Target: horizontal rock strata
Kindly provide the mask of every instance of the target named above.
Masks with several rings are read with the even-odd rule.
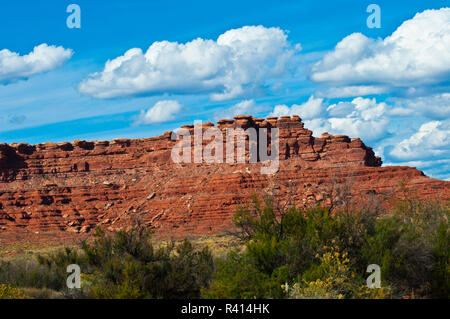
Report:
[[[24,233],[61,232],[86,233],[99,226],[112,230],[127,226],[137,218],[160,234],[167,236],[184,236],[225,232],[233,228],[231,218],[237,207],[250,203],[253,194],[273,194],[277,201],[293,203],[298,206],[307,206],[322,203],[329,206],[344,202],[349,195],[353,203],[365,205],[375,199],[379,201],[401,192],[402,188],[420,197],[431,197],[446,201],[450,199],[450,183],[429,178],[420,171],[410,167],[381,167],[381,159],[358,138],[325,133],[319,138],[312,137],[312,131],[305,129],[299,116],[261,119],[242,114],[233,120],[219,120],[217,127],[210,123],[201,124],[203,131],[213,127],[219,128],[226,140],[226,128],[279,128],[279,142],[280,166],[277,173],[269,175],[260,174],[262,163],[189,163],[175,164],[171,158],[171,152],[177,141],[171,139],[172,131],[160,136],[142,139],[117,139],[113,141],[80,141],[31,145],[25,144],[0,144],[0,234],[19,232]],[[194,126],[183,126],[193,133]],[[203,141],[202,147],[208,146],[209,141]]]

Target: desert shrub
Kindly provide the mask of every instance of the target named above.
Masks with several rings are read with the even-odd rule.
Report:
[[[429,294],[439,297],[449,297],[449,274],[448,270],[449,260],[449,229],[448,225],[449,211],[446,207],[433,202],[421,201],[408,199],[396,202],[392,210],[378,219],[374,231],[367,239],[367,244],[361,248],[361,264],[376,263],[380,265],[383,277],[393,285],[404,290],[416,290],[425,294]]]
[[[280,216],[275,213],[270,200],[265,200],[263,207],[255,197],[253,209],[245,208],[239,209],[234,217],[234,223],[243,230],[240,235],[246,242],[246,248],[243,254],[235,251],[229,254],[226,259],[217,263],[215,275],[209,289],[203,292],[204,296],[210,298],[284,298],[284,293],[280,288],[281,283],[290,282],[300,274],[310,267],[321,244],[325,241],[331,240],[334,236],[335,226],[336,221],[326,209],[318,208],[309,210],[303,213],[293,207],[287,210]]]
[[[213,262],[212,257],[208,249],[196,250],[188,240],[180,244],[170,243],[159,248],[155,248],[151,239],[151,233],[142,226],[138,225],[127,231],[121,231],[111,234],[107,234],[99,229],[95,235],[95,239],[92,243],[82,242],[80,255],[69,251],[41,259],[41,263],[58,272],[64,270],[67,265],[71,263],[79,264],[82,270],[82,288],[90,297],[99,298],[198,298],[200,294],[200,288],[207,285],[213,270]]]
[[[437,203],[407,199],[397,201],[390,211],[371,211],[367,210],[336,212],[331,213],[328,209],[321,207],[302,209],[291,207],[281,211],[274,208],[272,199],[265,199],[262,203],[255,197],[253,206],[240,208],[236,213],[233,220],[240,229],[239,235],[245,242],[245,249],[242,253],[233,252],[217,264],[217,269],[209,288],[203,291],[204,297],[223,298],[281,298],[285,296],[280,286],[286,283],[295,285],[296,296],[324,296],[327,292],[329,297],[342,296],[346,298],[384,298],[389,296],[398,297],[409,294],[413,291],[421,295],[448,298],[449,286],[449,229],[448,225],[449,209]],[[351,280],[345,273],[324,276],[324,270],[336,264],[338,260],[326,260],[324,247],[337,247],[345,253],[349,261],[343,267],[355,275]],[[390,289],[365,289],[366,267],[371,264],[381,265],[382,285]],[[320,261],[316,258],[317,254],[323,257]],[[318,287],[326,283],[330,286]]]
[[[0,284],[10,284],[15,287],[24,287],[22,288],[31,287],[40,289],[46,288],[55,290],[59,290],[65,283],[65,279],[66,275],[63,277],[59,274],[49,270],[46,266],[41,264],[34,258],[30,256],[19,257],[12,260],[0,261]]]
[[[158,249],[153,245],[151,233],[138,223],[130,229],[112,233],[107,233],[99,229],[95,232],[93,242],[83,241],[77,249],[68,248],[46,255],[39,255],[35,258],[20,258],[8,261],[0,261],[0,284],[9,284],[13,287],[19,287],[28,292],[30,296],[38,298],[83,298],[87,297],[100,298],[199,298],[201,287],[207,287],[213,272],[213,257],[208,249],[197,249],[188,241],[178,243],[171,242],[159,245]],[[68,276],[67,265],[76,264],[81,267],[81,289],[68,289],[66,282]],[[9,286],[3,286],[4,290],[12,291]]]
[[[29,298],[24,292],[17,288],[12,287],[11,285],[1,284],[0,285],[0,299],[29,299]]]
[[[442,222],[437,230],[436,236],[436,240],[434,243],[433,250],[436,262],[433,268],[432,275],[432,292],[434,296],[444,298],[450,298],[450,233],[448,225],[444,222]]]
[[[292,288],[287,291],[289,298],[298,299],[321,299],[325,298],[330,299],[357,298],[361,299],[365,298],[376,299],[388,298],[390,294],[390,287],[382,287],[375,289],[368,288],[363,282],[362,278],[357,278],[356,274],[351,270],[350,263],[347,252],[341,252],[338,246],[330,247],[323,246],[325,251],[322,255],[317,254],[316,256],[319,260],[319,264],[314,264],[306,271],[302,274],[300,282],[294,284]]]
[[[272,296],[278,285],[278,281],[273,282],[268,274],[260,271],[252,264],[247,256],[241,254],[237,251],[230,252],[225,260],[217,260],[215,278],[208,289],[203,289],[202,293],[203,297],[212,299],[223,298],[231,299],[236,298],[252,299],[253,298],[267,298]]]

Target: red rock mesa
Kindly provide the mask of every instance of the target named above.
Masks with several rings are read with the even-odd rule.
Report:
[[[218,233],[232,229],[231,218],[237,207],[251,202],[253,194],[273,194],[280,203],[288,201],[298,206],[306,206],[318,203],[330,206],[345,202],[349,196],[352,202],[366,205],[398,193],[402,187],[421,197],[434,197],[446,201],[450,199],[450,182],[441,181],[424,176],[422,172],[410,167],[381,167],[381,159],[358,138],[324,133],[320,138],[313,137],[311,131],[304,128],[299,116],[262,119],[241,115],[232,120],[220,120],[217,127],[222,131],[232,127],[279,128],[279,140],[280,166],[277,174],[265,175],[260,173],[260,164],[209,164],[205,163],[175,164],[171,159],[171,151],[177,141],[171,140],[171,131],[156,137],[141,139],[117,139],[113,141],[80,141],[32,145],[24,144],[0,144],[0,234],[57,232],[87,233],[98,225],[113,230],[129,225],[136,216],[159,234],[167,236],[183,236]],[[211,123],[204,123],[203,130],[215,125]],[[193,131],[193,126],[183,126]]]

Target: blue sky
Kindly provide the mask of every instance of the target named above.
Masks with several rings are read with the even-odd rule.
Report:
[[[450,180],[450,11],[448,1],[439,0],[419,1],[364,1],[360,0],[328,1],[208,1],[18,1],[1,3],[0,18],[1,37],[0,50],[0,142],[23,142],[68,141],[76,139],[113,139],[119,137],[135,138],[153,136],[197,120],[212,121],[242,113],[258,116],[299,114],[317,137],[324,131],[360,137],[382,157],[385,165],[405,165],[416,166],[430,176]],[[66,7],[73,2],[81,7],[81,29],[71,29],[66,26]],[[381,28],[368,28],[366,7],[373,2],[381,7]],[[104,64],[112,60],[108,70]]]

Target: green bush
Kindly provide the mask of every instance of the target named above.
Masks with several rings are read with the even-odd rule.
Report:
[[[77,254],[68,250],[64,253],[57,254],[47,258],[41,258],[40,262],[58,273],[64,271],[68,264],[74,263],[80,265],[83,273],[82,280],[82,287],[87,296],[97,298],[200,298],[200,289],[208,284],[213,271],[213,259],[208,249],[196,250],[188,240],[177,245],[172,242],[159,248],[155,248],[151,239],[151,233],[139,224],[127,231],[122,231],[109,235],[98,229],[95,235],[95,240],[91,243],[83,242],[81,246],[81,253]]]
[[[217,268],[209,289],[203,291],[204,297],[217,298],[281,298],[285,295],[280,287],[286,283],[290,286],[295,285],[298,295],[307,296],[306,290],[317,281],[332,280],[332,290],[339,293],[328,292],[328,297],[341,295],[347,298],[380,298],[413,294],[417,295],[449,298],[449,208],[436,203],[409,199],[397,201],[390,211],[347,211],[330,213],[328,209],[320,207],[305,209],[297,209],[293,207],[281,211],[275,209],[271,199],[265,199],[263,205],[255,196],[253,206],[240,208],[234,216],[234,222],[240,229],[240,236],[245,242],[245,251],[241,253],[233,252],[224,260],[217,263]],[[326,253],[323,247],[338,247],[348,255],[349,263],[346,267],[355,275],[355,279],[344,281],[353,289],[347,290],[336,287],[336,278],[323,273],[323,259],[320,263],[315,256]],[[380,264],[384,290],[365,290],[366,267],[370,264]],[[316,274],[322,268],[322,274]]]
[[[398,201],[390,212],[381,216],[377,221],[375,231],[368,236],[367,243],[361,250],[361,264],[379,263],[384,278],[395,286],[410,291],[414,290],[437,297],[449,297],[449,289],[448,269],[449,261],[449,212],[448,208],[429,202],[413,200]]]
[[[324,247],[325,252],[321,255],[317,254],[315,258],[319,259],[319,264],[314,264],[303,274],[300,282],[294,284],[292,289],[283,286],[287,291],[289,298],[298,299],[319,299],[323,298],[332,299],[357,298],[361,299],[366,298],[374,298],[381,299],[390,297],[390,287],[381,287],[376,289],[372,289],[363,284],[361,278],[357,278],[350,266],[350,260],[347,252],[341,252],[338,246],[330,247]]]
[[[259,298],[269,298],[277,288],[278,280],[274,283],[269,276],[255,267],[246,256],[236,251],[231,251],[226,260],[217,260],[215,278],[208,289],[204,289],[202,292],[203,297],[211,299],[224,298],[242,298],[246,299]]]
[[[68,248],[36,259],[22,258],[0,262],[0,297],[23,298],[27,296],[41,298],[231,298],[398,298],[403,296],[445,298],[450,298],[450,254],[449,207],[434,202],[405,199],[394,202],[390,210],[331,211],[322,207],[303,209],[292,207],[282,209],[269,197],[260,202],[255,196],[253,205],[238,209],[233,220],[240,231],[237,235],[243,240],[245,249],[233,249],[226,256],[214,259],[208,248],[195,248],[189,241],[154,244],[151,233],[138,223],[129,229],[113,233],[97,230],[92,241],[84,242],[76,249]],[[382,289],[370,289],[366,287],[366,267],[371,264],[378,264],[381,269]],[[67,268],[71,263],[81,266],[82,289],[66,288]]]
[[[19,289],[15,288],[10,285],[0,284],[0,299],[29,299],[29,298],[24,292]]]
[[[59,290],[64,287],[67,274],[62,275],[53,271],[49,271],[48,267],[39,263],[36,259],[28,257],[24,258],[16,258],[12,260],[4,261],[0,261],[0,284],[9,284],[15,287],[46,289]]]

